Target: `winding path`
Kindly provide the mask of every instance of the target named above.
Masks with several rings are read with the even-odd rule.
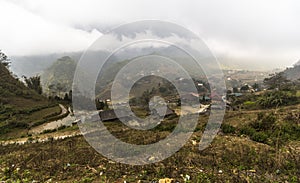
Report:
[[[26,143],[26,142],[35,143],[46,142],[52,139],[53,140],[63,139],[76,136],[81,135],[80,131],[66,132],[62,132],[64,133],[59,132],[44,134],[40,134],[45,130],[51,130],[56,129],[61,126],[72,126],[72,123],[77,119],[73,116],[69,115],[68,116],[60,120],[58,120],[43,124],[39,126],[33,128],[29,130],[29,134],[33,134],[33,136],[31,137],[20,138],[6,141],[0,141],[0,145],[4,145],[15,144],[22,145]],[[67,114],[69,112],[67,108],[61,104],[59,104],[59,108],[60,107],[62,112],[57,116],[62,116]]]
[[[76,119],[76,118],[70,115],[68,115],[68,116],[62,119],[58,120],[43,124],[39,126],[33,128],[29,130],[29,133],[32,134],[39,134],[43,132],[45,130],[51,130],[56,129],[61,126],[65,125],[66,126],[71,126],[72,124]],[[62,112],[61,113],[58,117],[61,116],[65,115],[69,112],[67,108],[61,104],[59,104],[60,107]]]

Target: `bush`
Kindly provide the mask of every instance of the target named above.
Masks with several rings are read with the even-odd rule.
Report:
[[[44,120],[40,120],[36,122],[34,122],[31,126],[31,127],[35,127],[43,124],[47,122],[47,120],[43,119]]]
[[[250,135],[251,140],[258,142],[265,143],[267,142],[268,136],[266,133],[262,132],[255,132],[251,137]]]
[[[300,139],[300,126],[296,124],[292,124],[286,123],[287,124],[283,124],[281,131],[282,129],[282,137],[283,135],[286,139],[299,141]]]
[[[166,123],[162,123],[160,124],[151,130],[156,131],[161,131],[159,132],[163,131],[167,131],[171,132],[175,129],[176,125],[175,123],[170,123],[164,124]]]
[[[226,134],[231,133],[235,133],[235,129],[236,131],[235,127],[232,126],[228,124],[222,124],[221,128],[224,134],[225,133]]]
[[[259,115],[258,113],[257,120],[253,122],[249,125],[252,125],[250,126],[257,130],[262,131],[270,129],[275,124],[276,120],[276,118],[274,114],[273,113],[269,114],[260,113]]]
[[[52,133],[56,131],[56,129],[48,129],[44,130],[41,134],[43,134]]]
[[[64,125],[59,126],[57,129],[47,129],[42,132],[42,134],[52,133],[58,131],[58,130],[62,130],[68,127]]]
[[[295,93],[280,91],[271,91],[273,92],[268,92],[264,93],[262,97],[258,100],[258,103],[261,107],[266,108],[279,107],[277,106],[289,105],[297,103],[297,98]]]
[[[57,128],[59,129],[56,130],[62,130],[66,128],[66,127],[67,126],[63,125]]]
[[[62,113],[62,109],[61,108],[58,112],[54,112],[48,115],[43,117],[43,119],[46,119],[58,116]]]
[[[240,133],[246,135],[251,136],[257,131],[255,129],[250,126],[246,125],[248,126],[245,126],[240,129]]]

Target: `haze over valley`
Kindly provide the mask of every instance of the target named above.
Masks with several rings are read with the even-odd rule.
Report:
[[[300,36],[299,32],[300,2],[296,0],[279,1],[275,0],[174,1],[118,0],[43,0],[0,0],[1,27],[0,32],[0,183],[28,182],[125,183],[133,182],[152,183],[265,182],[270,183],[276,182],[293,183],[300,182]]]

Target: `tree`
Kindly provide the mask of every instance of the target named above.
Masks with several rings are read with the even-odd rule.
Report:
[[[72,90],[71,90],[67,93],[65,93],[63,100],[65,101],[72,102]]]
[[[97,110],[103,110],[108,109],[108,105],[106,101],[104,101],[96,99],[95,101]]]
[[[25,82],[28,88],[35,90],[38,94],[42,94],[41,80],[40,76],[35,76],[28,78],[25,76],[23,76]]]
[[[150,90],[146,90],[142,95],[141,99],[142,97],[142,104],[147,105],[148,105],[151,97],[151,95],[149,91]]]
[[[2,64],[6,67],[9,67],[10,61],[10,60],[6,54],[4,54],[0,49],[0,64]]]
[[[65,90],[66,92],[66,87],[62,84],[61,83],[57,83],[56,86],[56,87],[57,92],[58,90],[59,96],[63,96],[63,94],[62,94]]]
[[[249,85],[245,85],[243,86],[242,86],[240,90],[243,91],[248,91],[250,89]]]
[[[238,93],[239,91],[237,87],[233,87],[233,93]]]
[[[252,87],[254,90],[259,90],[260,87],[258,83],[254,83]]]
[[[65,93],[64,99],[62,100],[66,101],[69,101],[69,97],[68,93]]]
[[[73,93],[72,95],[72,90],[70,90],[68,95],[69,97],[69,101],[72,102],[72,97]]]
[[[277,107],[282,105],[286,105],[293,102],[297,101],[296,94],[288,93],[281,91],[276,91],[274,92],[268,92],[266,93],[257,101],[259,105],[260,105],[264,108]]]
[[[280,90],[289,83],[289,81],[286,76],[285,76],[283,72],[279,73],[276,74],[270,75],[272,77],[264,79],[264,84],[270,89],[274,89],[278,88]]]

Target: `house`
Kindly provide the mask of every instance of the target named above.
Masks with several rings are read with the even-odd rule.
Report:
[[[242,93],[232,93],[228,95],[231,96],[239,97],[243,95]]]
[[[208,96],[203,95],[202,98],[203,103],[204,102],[208,102],[211,101],[211,98]]]
[[[81,123],[81,119],[76,119],[78,120],[74,120],[72,123],[72,126],[74,126],[80,123]]]
[[[215,101],[222,101],[222,96],[217,93],[218,92],[212,91],[212,92],[210,96],[211,99]]]
[[[101,121],[110,121],[115,120],[120,118],[129,117],[129,115],[127,111],[125,110],[120,109],[116,109],[117,112],[120,116],[117,117],[116,112],[115,114],[115,110],[108,110],[100,111],[99,114]]]
[[[158,114],[159,117],[165,117],[169,116],[173,114],[175,114],[175,112],[167,106],[165,110],[165,107],[160,107],[154,108],[154,109],[153,113],[156,114]]]
[[[201,104],[200,107],[200,108],[197,112],[201,115],[207,113],[209,108],[210,108],[210,105],[205,105]]]
[[[182,95],[181,100],[187,102],[199,101],[199,97],[194,95],[190,93]]]
[[[210,108],[213,110],[224,110],[225,107],[222,105],[214,104],[213,106],[212,104]]]
[[[108,110],[100,111],[99,114],[100,118],[102,122],[109,121],[118,120],[116,119],[122,118],[126,118],[130,119],[131,117],[127,110],[121,109],[116,109],[114,110]],[[160,107],[154,108],[154,109],[153,113],[158,115],[160,117],[169,116],[173,114],[175,114],[176,113],[167,106],[167,109],[163,108],[165,107]],[[117,117],[117,116],[115,112],[116,110],[117,112],[120,116]]]

